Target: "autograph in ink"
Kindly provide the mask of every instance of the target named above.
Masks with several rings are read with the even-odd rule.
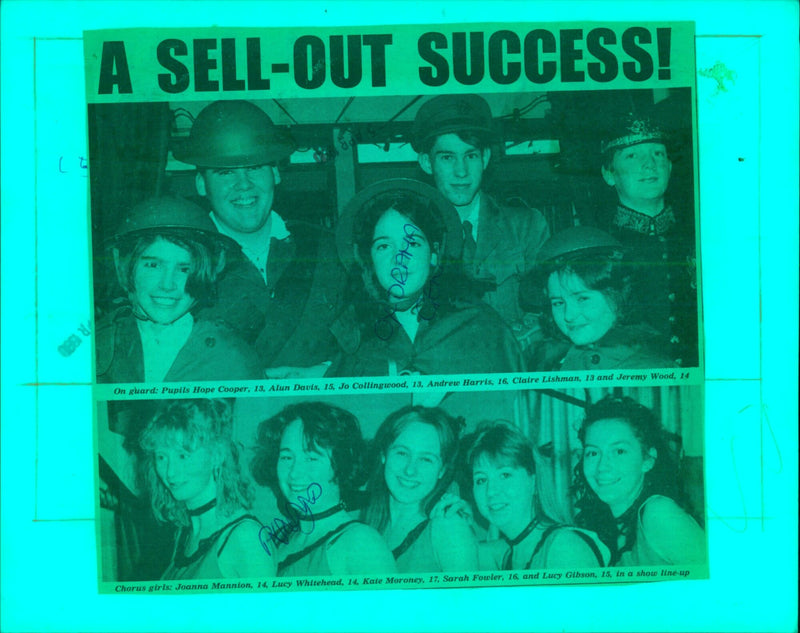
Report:
[[[376,336],[380,339],[385,341],[391,338],[400,323],[395,316],[397,309],[394,304],[405,297],[405,287],[408,277],[408,267],[405,260],[412,258],[413,254],[409,251],[409,247],[414,244],[416,236],[422,234],[419,228],[408,222],[404,227],[404,248],[395,254],[395,266],[391,271],[390,275],[395,282],[386,290],[389,303],[388,312],[377,320],[374,327]],[[441,273],[437,270],[427,281],[426,289],[411,308],[419,312],[419,317],[424,320],[432,319],[438,307],[433,291],[437,279]],[[426,311],[419,311],[423,303],[433,308]]]
[[[305,495],[298,495],[295,502],[289,502],[286,506],[286,511],[289,516],[287,521],[280,517],[274,518],[271,523],[262,526],[259,532],[259,541],[268,555],[272,555],[271,547],[277,547],[281,544],[287,544],[292,533],[299,532],[307,534],[312,532],[315,526],[314,516],[311,507],[322,497],[322,486],[317,483],[311,483],[307,488]],[[305,522],[309,526],[304,526],[301,521]]]

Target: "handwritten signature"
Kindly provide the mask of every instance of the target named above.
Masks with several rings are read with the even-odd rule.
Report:
[[[315,526],[314,517],[311,508],[319,499],[322,495],[322,486],[317,483],[311,483],[306,490],[306,495],[297,495],[297,502],[288,502],[287,507],[288,520],[278,517],[274,518],[271,523],[262,526],[259,532],[259,541],[268,555],[272,555],[271,547],[277,547],[281,544],[287,544],[292,533],[299,532],[306,534],[311,533]],[[310,524],[304,527],[301,521]]]
[[[404,227],[405,233],[404,237],[405,247],[395,255],[395,267],[391,270],[390,275],[396,282],[386,289],[389,302],[388,312],[377,320],[374,327],[376,336],[381,340],[389,340],[400,324],[395,315],[397,310],[393,303],[405,297],[405,287],[408,277],[408,268],[406,264],[406,259],[410,259],[413,255],[408,249],[414,242],[415,237],[422,234],[418,227],[408,222]],[[420,311],[420,319],[429,320],[433,317],[438,306],[434,299],[433,288],[440,273],[438,272],[428,279],[427,292],[423,293],[412,307],[412,310],[420,308],[423,302],[430,303],[434,309],[426,315]]]

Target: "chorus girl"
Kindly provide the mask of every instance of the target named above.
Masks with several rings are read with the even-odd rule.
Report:
[[[393,552],[399,572],[440,572],[474,570],[478,568],[478,552],[476,538],[470,524],[461,516],[429,518],[429,513],[453,482],[459,435],[464,423],[462,419],[450,416],[443,409],[418,406],[407,406],[389,415],[378,430],[373,443],[372,474],[368,486],[369,500],[365,513],[365,521],[380,532]]]
[[[577,504],[580,511],[576,518],[578,524],[598,533],[613,551],[612,564],[620,566],[702,564],[706,559],[705,534],[696,521],[681,507],[676,465],[659,421],[651,410],[626,397],[609,396],[588,407],[579,435],[583,446],[583,456],[576,469]]]
[[[261,542],[271,560],[276,560],[278,576],[316,576],[393,573],[396,569],[394,558],[378,532],[355,518],[348,512],[366,478],[363,463],[365,445],[357,419],[349,411],[321,402],[305,402],[289,406],[259,425],[257,452],[252,464],[252,472],[258,483],[271,487],[283,509],[284,518],[276,518],[262,529]]]
[[[171,561],[162,578],[166,580],[263,577],[275,575],[275,564],[260,548],[258,539],[261,523],[249,512],[254,492],[240,469],[238,448],[231,439],[232,425],[231,407],[225,400],[199,400],[178,400],[161,407],[142,433],[140,443],[144,453],[144,474],[156,519],[177,525],[178,533]]]
[[[485,569],[514,569],[583,568],[603,566],[608,562],[609,555],[607,547],[590,531],[553,522],[538,509],[536,486],[536,470],[532,443],[521,432],[506,423],[492,423],[479,428],[471,439],[465,457],[467,469],[472,478],[472,494],[478,511],[500,534],[501,538],[484,541],[481,548],[481,566]]]

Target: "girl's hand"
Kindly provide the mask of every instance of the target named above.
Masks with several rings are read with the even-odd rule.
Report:
[[[439,500],[432,509],[428,518],[434,519],[441,518],[450,518],[461,517],[471,524],[474,518],[470,504],[457,495],[452,493],[445,493]]]

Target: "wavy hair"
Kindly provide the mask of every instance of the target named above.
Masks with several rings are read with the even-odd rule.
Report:
[[[227,517],[242,509],[250,509],[254,497],[252,487],[242,472],[239,459],[240,449],[232,438],[232,407],[228,401],[220,399],[173,400],[161,405],[140,436],[140,445],[144,452],[142,468],[143,476],[155,517],[162,522],[170,522],[182,527],[191,524],[185,503],[176,500],[158,475],[155,464],[155,452],[159,446],[176,445],[190,453],[202,448],[210,450],[215,460],[214,477],[216,485],[217,512]]]
[[[587,407],[586,414],[578,433],[579,440],[585,445],[586,433],[595,422],[612,419],[625,421],[641,445],[644,456],[654,449],[656,455],[654,465],[644,476],[643,490],[631,506],[619,517],[614,517],[609,507],[594,492],[585,477],[582,455],[574,470],[574,493],[578,512],[575,519],[577,525],[595,531],[612,552],[612,566],[624,552],[632,549],[635,544],[639,511],[642,504],[652,495],[664,495],[683,505],[682,493],[678,481],[677,448],[680,438],[665,431],[653,411],[629,397],[608,395],[601,400]],[[624,544],[620,547],[617,540],[620,535],[624,535]]]
[[[348,506],[355,502],[358,490],[363,484],[366,478],[364,467],[365,444],[357,418],[351,413],[339,407],[322,402],[303,402],[288,406],[275,415],[260,423],[258,428],[255,455],[251,462],[251,471],[257,483],[270,487],[278,500],[283,497],[277,477],[277,468],[281,439],[286,428],[296,420],[302,421],[304,441],[307,448],[320,448],[329,452],[332,468],[342,501]]]
[[[437,407],[433,408],[416,405],[408,405],[390,414],[380,426],[371,444],[370,477],[367,487],[369,500],[363,514],[365,522],[382,532],[389,523],[389,498],[391,494],[386,483],[385,474],[385,459],[391,446],[410,423],[418,422],[432,426],[437,432],[440,444],[440,455],[443,472],[433,489],[421,502],[421,510],[426,516],[454,480],[456,462],[459,446],[459,437],[465,424],[463,418],[452,416],[442,409]]]

